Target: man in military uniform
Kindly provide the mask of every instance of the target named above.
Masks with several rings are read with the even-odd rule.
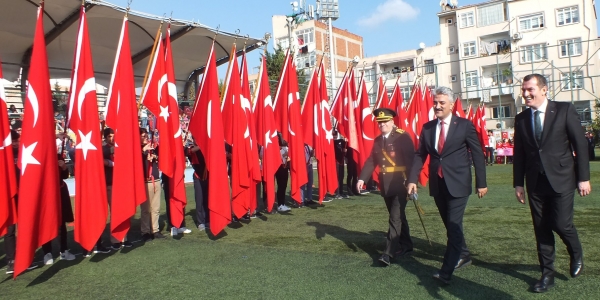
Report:
[[[389,225],[386,248],[379,260],[388,267],[393,256],[400,257],[412,253],[413,246],[405,213],[407,202],[407,190],[405,184],[412,165],[415,151],[413,142],[408,134],[395,126],[393,119],[397,114],[389,108],[378,108],[373,113],[376,117],[381,134],[374,141],[372,150],[362,169],[357,185],[358,190],[361,190],[377,165],[379,166],[379,181],[382,195],[389,213]],[[401,250],[397,251],[397,246],[401,246]]]

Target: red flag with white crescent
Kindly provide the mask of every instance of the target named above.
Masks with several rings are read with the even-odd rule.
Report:
[[[55,238],[58,234],[59,225],[62,222],[55,126],[47,56],[43,22],[44,10],[43,2],[38,9],[30,66],[30,71],[27,81],[27,89],[25,101],[19,150],[19,165],[21,176],[19,189],[18,224],[18,235],[14,271],[14,279],[29,267],[32,262],[36,249]]]
[[[75,148],[75,173],[77,177],[75,184],[75,210],[74,235],[75,239],[85,250],[89,251],[93,249],[105,228],[108,211],[107,203],[106,186],[101,138],[98,128],[99,124],[96,88],[85,7],[81,6],[80,21],[76,44],[75,55],[73,66],[69,99],[69,126],[77,136],[77,144]]]
[[[210,217],[210,229],[214,236],[221,232],[231,221],[231,207],[224,142],[223,124],[219,100],[219,89],[213,41],[206,66],[204,75],[198,92],[190,122],[189,129],[193,135],[206,161],[206,166],[208,173],[208,202]]]
[[[8,226],[15,224],[17,220],[17,216],[15,200],[17,193],[16,173],[15,172],[13,151],[11,133],[8,116],[6,98],[3,82],[2,65],[0,60],[0,236],[5,235]]]
[[[338,187],[337,172],[333,139],[333,129],[331,120],[332,118],[330,111],[325,77],[323,64],[321,63],[319,70],[319,75],[320,81],[319,85],[321,104],[320,129],[324,156],[324,163],[319,163],[318,167],[325,169],[326,185],[322,188],[326,188],[329,193],[333,195]],[[321,189],[321,183],[319,183],[319,189]]]
[[[115,131],[114,163],[113,172],[112,199],[119,199],[119,201],[112,201],[110,208],[110,219],[111,235],[118,240],[123,240],[130,228],[131,217],[135,215],[137,206],[147,200],[145,180],[145,174],[143,174],[142,157],[140,147],[141,143],[139,130],[133,68],[132,64],[128,25],[128,18],[124,17],[109,88],[105,111],[106,125]]]
[[[182,133],[179,116],[179,106],[177,100],[177,91],[175,82],[174,67],[172,55],[170,24],[169,24],[165,41],[165,70],[167,77],[167,97],[160,101],[165,103],[162,105],[168,105],[167,131],[161,139],[162,143],[169,142],[172,156],[168,158],[173,167],[173,174],[170,178],[169,183],[170,187],[169,189],[170,195],[164,195],[169,198],[168,205],[170,205],[170,219],[173,226],[180,228],[184,218],[184,212],[187,201],[184,181],[185,177],[186,160],[183,149]]]

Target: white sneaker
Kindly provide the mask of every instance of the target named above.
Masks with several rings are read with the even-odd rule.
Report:
[[[178,233],[178,229],[176,227],[172,227],[170,233],[171,236],[176,236]]]
[[[205,224],[199,224],[198,226],[198,230],[202,232],[206,231],[207,228]]]
[[[52,255],[52,253],[48,253],[45,255],[44,256],[43,260],[45,265],[52,265],[54,262]]]
[[[69,261],[74,260],[76,259],[75,255],[74,255],[67,250],[64,252],[60,253],[60,258],[61,260],[65,260]]]
[[[284,204],[285,205],[280,205],[277,210],[280,212],[286,212],[292,210],[289,207]]]
[[[181,233],[188,234],[192,232],[191,230],[185,227],[182,227],[178,229],[178,233]]]

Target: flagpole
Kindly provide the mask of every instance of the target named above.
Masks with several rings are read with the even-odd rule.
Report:
[[[227,85],[232,66],[231,64],[234,58],[235,60],[236,58],[236,54],[237,48],[236,44],[239,32],[241,31],[238,28],[235,33],[235,36],[233,44],[230,53],[229,63],[227,71],[225,78],[225,81],[222,88],[220,92],[220,101],[222,105],[225,96],[225,92],[229,86]]]

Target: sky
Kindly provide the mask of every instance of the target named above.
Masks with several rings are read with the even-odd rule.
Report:
[[[432,46],[440,41],[440,34],[437,13],[440,12],[439,0],[339,0],[340,18],[332,23],[336,27],[347,30],[363,37],[364,53],[366,57],[418,48],[421,42],[428,46]],[[161,16],[172,14],[174,19],[193,20],[213,28],[219,26],[221,31],[234,32],[239,29],[241,35],[249,35],[255,38],[262,38],[266,32],[272,32],[271,19],[273,15],[284,15],[293,13],[290,2],[300,0],[260,0],[254,1],[232,0],[133,0],[130,9]],[[254,51],[253,55],[249,54],[249,67],[259,66],[258,56],[260,51]],[[463,0],[458,2],[459,6],[485,2],[487,0]],[[532,6],[541,6],[546,1],[561,1],[559,0],[527,0],[532,2]],[[127,6],[128,0],[105,0],[120,6]],[[306,0],[307,4],[316,5],[316,0]],[[596,11],[600,4],[596,3]]]

